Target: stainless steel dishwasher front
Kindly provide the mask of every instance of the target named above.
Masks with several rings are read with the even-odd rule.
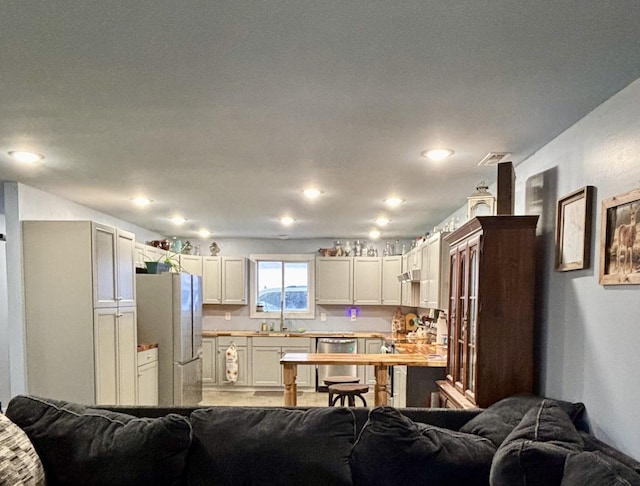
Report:
[[[357,340],[354,338],[318,338],[317,343],[317,353],[349,353],[353,354],[357,353]],[[324,378],[328,376],[357,376],[357,365],[317,365],[317,390],[326,390],[327,388],[324,382]]]

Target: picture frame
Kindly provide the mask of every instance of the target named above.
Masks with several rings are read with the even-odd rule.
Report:
[[[557,202],[556,228],[555,241],[556,245],[555,260],[555,271],[569,271],[589,268],[590,264],[594,186],[584,186],[584,187],[562,197]]]
[[[640,189],[636,189],[607,199],[602,201],[602,209],[599,284],[604,285],[617,285],[640,284],[640,228],[638,224],[640,219]]]

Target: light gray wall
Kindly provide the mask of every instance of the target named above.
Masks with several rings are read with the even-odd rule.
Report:
[[[7,280],[6,259],[6,243],[0,241],[0,402],[3,410],[7,403],[10,396],[10,372],[9,349],[8,310]],[[0,234],[6,234],[6,229],[4,203],[4,186],[0,180]]]
[[[538,232],[537,319],[538,324],[539,392],[549,397],[585,403],[590,424],[596,436],[640,460],[640,422],[637,417],[640,400],[640,354],[637,347],[640,342],[640,285],[613,286],[604,287],[598,284],[601,228],[601,204],[602,200],[640,187],[640,80],[637,80],[516,167],[516,214],[539,214]],[[586,185],[596,186],[592,238],[591,265],[589,269],[567,272],[554,272],[556,202],[559,198]],[[495,195],[495,185],[490,188]]]

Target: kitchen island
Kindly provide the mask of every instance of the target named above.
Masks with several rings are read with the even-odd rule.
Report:
[[[375,374],[375,385],[374,394],[375,406],[387,405],[387,391],[389,370],[389,366],[446,367],[446,361],[440,354],[424,354],[420,353],[406,354],[354,354],[332,353],[287,353],[279,360],[283,367],[284,385],[284,406],[295,406],[297,399],[297,388],[296,381],[298,365],[357,365],[374,366]]]

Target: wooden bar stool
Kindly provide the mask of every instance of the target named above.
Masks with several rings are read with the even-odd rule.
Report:
[[[329,387],[332,385],[343,384],[355,384],[359,383],[359,379],[357,376],[343,375],[334,375],[325,377],[323,381],[326,386]],[[328,402],[329,406],[333,406],[333,393],[329,390]]]
[[[347,398],[348,407],[355,407],[355,397],[359,397],[362,402],[364,407],[368,407],[363,394],[368,392],[370,388],[366,385],[362,385],[357,383],[348,383],[346,384],[337,384],[329,386],[329,391],[330,397],[334,396],[333,400],[330,402],[330,406],[334,406],[339,399],[340,401],[340,405],[344,407],[345,398]]]

